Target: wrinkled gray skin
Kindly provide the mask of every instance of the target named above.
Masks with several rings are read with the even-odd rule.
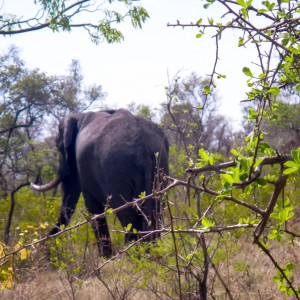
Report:
[[[55,227],[50,230],[50,236],[60,231],[60,225],[68,225],[82,191],[86,207],[91,214],[98,214],[103,213],[106,206],[116,208],[137,197],[143,192],[152,193],[153,187],[154,175],[157,171],[157,160],[154,153],[159,153],[159,168],[168,175],[168,143],[163,132],[156,124],[143,118],[134,116],[128,111],[122,109],[114,111],[105,111],[74,114],[66,117],[60,122],[57,140],[57,146],[61,154],[58,178],[51,187],[56,186],[61,180],[63,196],[59,217]],[[159,202],[151,199],[143,203],[142,208],[143,212],[151,222],[150,227],[137,209],[131,207],[120,211],[117,216],[124,228],[130,223],[137,231],[154,229],[158,227]],[[107,257],[111,255],[112,251],[108,228],[106,220],[102,218],[97,220],[93,225],[98,243],[100,254]],[[128,232],[125,237],[126,242],[137,239],[137,235]],[[33,188],[40,189],[35,184]]]

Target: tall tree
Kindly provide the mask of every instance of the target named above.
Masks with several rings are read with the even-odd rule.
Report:
[[[154,120],[155,116],[155,112],[153,111],[149,105],[141,104],[137,104],[133,102],[129,104],[128,103],[127,109],[135,115],[140,116],[146,118],[150,120]]]
[[[39,70],[30,70],[25,67],[25,63],[20,58],[16,48],[11,48],[7,54],[0,58],[1,63],[0,68],[0,106],[1,110],[0,121],[0,188],[2,196],[10,196],[11,206],[6,228],[5,237],[7,243],[9,240],[9,230],[15,203],[15,194],[23,187],[29,184],[29,178],[35,177],[37,181],[42,171],[38,166],[37,160],[41,159],[38,153],[39,150],[48,152],[47,158],[51,159],[55,154],[50,148],[40,149],[44,148],[39,146],[43,139],[46,129],[60,118],[71,112],[76,112],[84,110],[105,97],[101,86],[94,86],[83,91],[81,84],[82,78],[80,70],[80,65],[78,61],[73,61],[70,66],[69,75],[63,76],[49,76]]]
[[[282,153],[287,153],[296,148],[300,146],[300,103],[291,103],[287,101],[279,101],[270,119],[265,119],[262,125],[262,129],[267,133],[265,140],[275,149]]]
[[[232,142],[232,129],[229,123],[224,116],[219,115],[217,109],[219,101],[220,100],[215,89],[212,89],[208,94],[209,84],[209,79],[200,76],[194,73],[184,78],[176,78],[170,86],[168,93],[168,102],[164,104],[165,112],[163,119],[164,126],[171,142],[176,144],[178,148],[184,147],[186,155],[196,157],[200,148],[204,148],[207,150],[216,150],[228,156],[228,147]]]

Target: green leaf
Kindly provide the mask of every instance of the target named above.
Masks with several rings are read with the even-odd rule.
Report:
[[[285,47],[288,45],[289,41],[289,39],[287,38],[284,39],[283,38],[281,44]]]
[[[276,230],[272,230],[272,233],[267,236],[267,238],[271,240],[277,238],[278,234],[278,231]]]
[[[206,9],[212,4],[216,1],[214,0],[206,0],[207,3],[202,6]]]
[[[248,0],[246,3],[246,8],[249,8],[251,6],[252,2],[252,0]]]
[[[288,168],[283,172],[284,175],[288,175],[292,173],[297,172],[300,168],[300,155],[299,148],[297,150],[293,150],[291,151],[292,159],[293,157],[294,161],[288,161],[284,163],[284,166]]]
[[[113,212],[113,208],[110,208],[106,210],[106,214],[112,214]]]
[[[265,9],[260,9],[256,12],[259,14],[265,13],[268,11]]]
[[[234,168],[233,173],[233,181],[235,182],[239,182],[240,180],[240,162],[239,164],[238,162],[237,167]]]
[[[285,166],[289,168],[299,168],[299,164],[293,161],[288,161],[284,163]]]
[[[231,194],[231,190],[227,189],[225,189],[215,198],[219,201],[223,200],[225,197],[232,195]]]
[[[230,183],[228,184],[233,184],[234,182],[233,176],[227,173],[226,174],[222,174],[220,175],[223,180],[224,181]]]
[[[236,0],[236,1],[240,6],[245,7],[246,5],[244,0]]]
[[[280,89],[277,87],[272,87],[267,91],[270,93],[274,95],[278,95],[280,93]]]
[[[239,37],[238,47],[239,45],[239,47],[243,45],[244,43],[244,38],[243,37]]]
[[[291,155],[295,162],[298,162],[296,163],[300,164],[300,148],[296,149],[298,150],[293,150],[291,151]]]
[[[128,231],[130,231],[132,228],[132,224],[130,223],[126,226],[125,230]]]
[[[248,12],[246,8],[242,8],[241,10],[243,14],[243,16],[246,20],[248,16]]]
[[[288,263],[285,269],[286,270],[290,271],[294,269],[294,264],[292,263]]]
[[[210,86],[206,86],[208,85],[204,86],[203,91],[204,94],[206,95],[211,94],[211,91]]]
[[[201,157],[204,162],[209,164],[212,165],[214,164],[214,160],[212,155],[210,156],[203,148],[201,149],[200,149],[198,153],[200,157]]]
[[[205,150],[203,148],[199,150],[199,156],[201,156],[201,158],[202,158],[206,161],[208,161],[209,157]]]
[[[197,25],[201,25],[202,23],[202,18],[201,18],[197,21]]]
[[[244,67],[243,70],[243,72],[246,76],[253,77],[253,75],[251,71],[248,67]]]
[[[263,1],[262,4],[269,10],[267,11],[272,11],[276,4],[275,3],[271,3],[268,1]]]
[[[204,227],[209,227],[210,224],[209,221],[206,217],[202,217],[202,218],[201,222]]]
[[[288,175],[292,173],[296,172],[300,169],[296,168],[289,168],[285,170],[284,169],[283,175]]]
[[[146,192],[144,191],[145,192],[141,192],[138,197],[141,198],[147,197],[146,196]]]
[[[265,142],[261,142],[259,145],[259,150],[264,153],[266,153],[266,150],[272,149],[271,148],[269,144]],[[263,160],[262,158],[261,160]]]
[[[250,116],[249,119],[251,120],[255,120],[257,118],[258,114],[255,109],[250,108],[248,111]]]
[[[239,156],[240,153],[235,149],[231,149],[230,153],[231,151],[231,155],[232,154],[235,156]]]
[[[215,223],[213,219],[211,218],[209,219],[204,216],[203,215],[201,222],[203,227],[204,226],[206,228],[210,228],[214,227]]]

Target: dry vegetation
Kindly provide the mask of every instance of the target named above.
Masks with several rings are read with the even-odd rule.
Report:
[[[201,248],[199,234],[176,233],[177,250],[171,233],[164,234],[156,243],[151,245],[137,244],[125,252],[123,230],[115,216],[109,214],[109,222],[115,253],[121,254],[108,261],[99,257],[93,233],[90,224],[65,232],[59,237],[48,240],[44,246],[38,246],[34,252],[31,247],[26,259],[21,259],[18,252],[14,257],[14,284],[12,288],[0,292],[0,299],[108,299],[139,299],[185,299],[190,300],[199,299],[201,280],[205,272],[203,252],[208,251],[210,259],[206,283],[207,299],[275,299],[294,299],[294,296],[287,296],[277,288],[278,282],[273,281],[278,272],[268,256],[253,243],[253,228],[204,234],[206,242],[206,249]],[[281,241],[267,239],[270,232],[267,228],[261,239],[269,245],[270,253],[282,269],[289,263],[294,263],[293,280],[295,287],[300,281],[300,244],[297,238],[290,240],[288,236],[283,236]],[[186,190],[176,187],[169,196],[169,201],[173,206],[172,211],[175,228],[189,228],[198,200],[191,196],[191,203],[187,201]],[[41,238],[47,233],[48,228],[37,231],[31,217],[37,214],[36,207],[42,207],[45,199],[40,198],[36,201],[29,201],[30,197],[24,195],[18,199],[23,218],[27,220],[22,227],[21,234],[26,233],[29,243],[38,231]],[[213,213],[218,225],[225,224],[237,224],[239,217],[245,217],[249,212],[229,202],[222,202],[214,207]],[[300,233],[299,216],[299,208],[295,205],[294,218],[285,224],[285,228]],[[83,219],[86,214],[82,198],[70,226]],[[296,195],[299,189],[293,184],[286,189],[286,197]],[[165,207],[164,226],[170,229],[170,211]],[[201,201],[202,209],[206,209],[214,198],[203,197]],[[61,199],[51,200],[51,206],[56,208],[50,211],[55,216]],[[21,237],[20,230],[12,235],[17,239]],[[39,209],[40,213],[47,214],[48,208],[44,211]],[[260,195],[263,200],[265,191]],[[178,265],[175,258],[177,253]],[[181,296],[179,285],[181,285]]]
[[[97,257],[97,253],[90,252],[86,255],[84,269],[78,274],[72,275],[72,269],[69,264],[61,268],[55,268],[47,259],[44,251],[44,255],[35,255],[35,259],[25,266],[21,266],[17,272],[17,282],[12,289],[3,291],[0,295],[2,299],[40,299],[92,299],[130,299],[134,300],[153,299],[178,299],[178,280],[177,275],[173,268],[166,265],[162,268],[166,262],[164,257],[148,260],[143,260],[143,267],[139,268],[132,255],[126,254],[101,268],[99,273],[91,274],[92,270],[105,262]],[[285,296],[277,288],[272,279],[277,274],[274,266],[266,256],[252,242],[251,238],[243,241],[229,238],[223,245],[232,255],[228,256],[224,253],[217,259],[221,260],[217,265],[210,269],[208,283],[208,299],[228,299],[224,288],[216,274],[216,269],[231,293],[233,299],[267,299],[271,300],[280,299],[293,299],[293,296]],[[293,246],[275,243],[270,249],[277,260],[284,264],[292,261],[297,266],[294,274],[300,274],[300,244],[296,241]],[[188,292],[184,295],[184,299],[197,299],[189,288],[194,284],[191,277],[186,274],[182,273],[182,286]],[[149,257],[146,253],[137,258]],[[299,277],[294,279],[299,282]],[[83,257],[77,257],[79,261]]]

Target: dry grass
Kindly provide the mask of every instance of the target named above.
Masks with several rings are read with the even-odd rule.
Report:
[[[294,299],[294,296],[287,296],[285,295],[277,289],[277,285],[272,278],[278,274],[269,258],[257,248],[257,246],[250,242],[245,242],[236,256],[230,258],[229,262],[224,262],[219,268],[219,269],[227,283],[228,287],[235,299],[241,299],[254,300],[258,299],[271,300]],[[281,266],[285,266],[289,262],[293,262],[295,265],[295,282],[300,283],[300,270],[299,266],[300,252],[300,248],[298,244],[296,247],[281,247],[277,245],[271,248],[272,253],[279,262]],[[225,299],[224,290],[219,293],[220,297],[219,299]]]
[[[149,269],[138,270],[133,262],[125,256],[101,269],[100,277],[87,275],[95,265],[97,259],[94,252],[87,259],[91,262],[89,266],[90,270],[84,270],[87,272],[74,276],[67,272],[67,268],[59,271],[51,266],[45,260],[33,263],[29,266],[20,268],[18,272],[18,281],[12,290],[6,290],[0,294],[0,299],[15,300],[27,299],[34,300],[63,299],[90,300],[99,299],[108,300],[112,299],[116,300],[127,299],[133,300],[156,299],[178,299],[178,283],[176,279],[176,272],[170,270],[164,274],[158,274],[160,268],[156,268],[162,261],[152,262],[153,266]],[[294,299],[294,296],[286,296],[278,290],[272,278],[276,275],[276,271],[270,261],[249,239],[241,244],[239,250],[233,255],[220,260],[217,269],[230,291],[234,299],[245,299],[254,300],[258,299],[271,300]],[[297,243],[292,246],[281,246],[275,243],[270,250],[283,267],[288,262],[293,262],[295,266],[295,282],[300,282],[300,247]],[[208,282],[208,299],[229,299],[215,272],[211,269]],[[188,278],[183,275],[182,280],[184,287],[192,282],[183,282]],[[184,299],[197,299],[191,295],[186,293]]]
[[[134,290],[128,291],[128,296],[124,295],[124,297],[116,292],[117,289],[122,290],[122,283],[120,282],[110,288],[115,292],[115,296],[111,295],[100,281],[95,276],[91,276],[80,284],[78,284],[75,277],[70,281],[66,275],[65,272],[52,270],[47,271],[41,272],[35,274],[34,278],[27,278],[22,282],[17,283],[12,290],[6,290],[0,294],[0,299],[15,300],[27,299],[34,300],[64,300],[73,299],[82,300],[80,299],[88,300],[101,299],[105,300],[118,299],[133,299],[142,300],[151,299],[150,293]]]

